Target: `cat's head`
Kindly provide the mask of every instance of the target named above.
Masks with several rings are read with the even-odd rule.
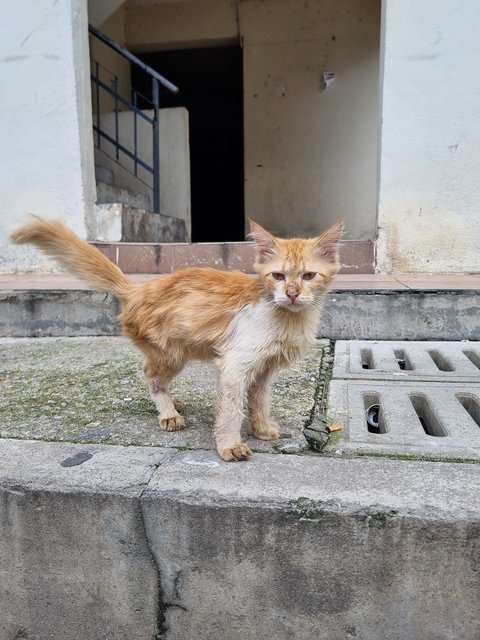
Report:
[[[300,311],[311,305],[317,305],[329,288],[333,277],[340,268],[338,253],[340,240],[344,227],[343,222],[339,220],[320,235],[312,238],[279,238],[271,234],[254,221],[250,220],[251,230],[250,234],[256,244],[256,261],[254,266],[272,300],[279,306],[294,312]]]

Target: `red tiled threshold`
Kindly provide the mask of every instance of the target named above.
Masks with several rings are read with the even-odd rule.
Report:
[[[228,242],[226,243],[169,243],[161,244],[139,243],[93,243],[100,250],[125,273],[148,273],[152,274],[171,273],[176,270],[188,266],[195,266],[212,267],[220,269],[237,270],[251,273],[254,260],[254,242]],[[363,274],[374,273],[374,254],[373,243],[369,241],[347,241],[341,244],[340,259],[342,266],[340,272],[345,274],[354,273]]]

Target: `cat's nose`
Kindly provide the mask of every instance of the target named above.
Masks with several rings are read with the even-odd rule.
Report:
[[[292,290],[288,290],[287,293],[287,295],[291,300],[293,304],[297,298],[299,294],[298,292]]]

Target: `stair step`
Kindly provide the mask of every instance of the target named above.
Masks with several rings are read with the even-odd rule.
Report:
[[[97,183],[104,183],[110,185],[114,185],[114,175],[112,170],[105,167],[99,165],[95,165],[95,175]]]
[[[93,238],[97,241],[117,244],[125,242],[132,243],[141,243],[152,239],[160,243],[182,242],[186,240],[186,226],[184,220],[158,213],[154,213],[122,203],[110,203],[106,204],[95,204],[95,227],[93,231]]]
[[[103,241],[93,243],[113,262],[126,273],[149,273],[153,274],[170,273],[177,269],[189,266],[200,266],[231,270],[237,270],[252,273],[255,256],[254,243],[249,241],[239,242],[186,243],[173,241],[165,243],[145,242],[109,242]],[[357,241],[345,241],[340,248],[341,274],[373,274],[373,244],[369,242]]]
[[[114,204],[119,203],[147,211],[151,211],[150,199],[147,195],[136,193],[109,183],[99,181],[97,184],[97,204]]]

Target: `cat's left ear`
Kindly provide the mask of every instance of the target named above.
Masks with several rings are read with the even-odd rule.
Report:
[[[258,256],[260,262],[270,259],[275,255],[278,245],[275,237],[264,229],[257,223],[250,219],[249,220],[251,231],[249,235],[255,240]]]
[[[316,251],[320,257],[330,263],[337,263],[339,258],[339,244],[344,231],[344,225],[343,220],[339,220],[335,223],[319,236],[314,239],[314,246]]]

